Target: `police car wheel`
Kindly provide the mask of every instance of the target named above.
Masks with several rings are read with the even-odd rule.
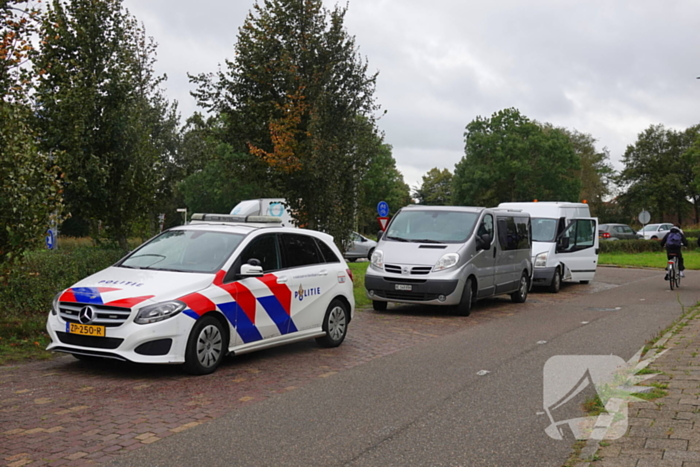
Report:
[[[523,271],[520,282],[519,289],[515,293],[511,294],[511,300],[516,303],[524,303],[527,298],[529,286],[529,280],[527,274]]]
[[[327,334],[324,336],[316,339],[317,343],[323,347],[337,347],[343,342],[346,336],[349,317],[348,307],[344,302],[338,299],[334,299],[330,304],[324,318],[322,330]]]
[[[195,375],[202,375],[214,372],[221,362],[226,352],[227,345],[224,332],[221,323],[215,318],[211,316],[205,316],[197,321],[190,334],[185,354],[185,361],[184,368],[186,372]]]
[[[470,315],[473,302],[473,294],[472,279],[468,278],[465,283],[462,295],[460,302],[456,307],[455,311],[457,315],[462,316],[468,316]]]

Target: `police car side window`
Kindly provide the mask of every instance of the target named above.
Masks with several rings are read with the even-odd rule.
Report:
[[[282,234],[281,237],[283,260],[282,264],[283,268],[289,268],[324,263],[324,260],[313,237],[299,234]]]
[[[333,251],[323,240],[315,239],[318,246],[324,258],[326,263],[336,263],[341,262],[337,256]]]
[[[274,271],[280,269],[279,249],[278,248],[276,234],[266,234],[254,239],[245,249],[241,255],[242,264],[246,264],[251,259],[256,259],[260,261],[264,272]]]

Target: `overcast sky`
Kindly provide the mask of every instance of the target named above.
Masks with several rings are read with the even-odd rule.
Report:
[[[347,32],[355,37],[360,54],[368,59],[370,72],[379,71],[375,97],[386,114],[378,123],[406,181],[412,188],[421,185],[421,177],[432,167],[453,169],[464,154],[464,127],[477,116],[487,117],[504,108],[515,107],[529,118],[591,134],[597,141],[598,150],[607,146],[616,169],[627,145],[635,143],[637,135],[653,123],[682,130],[700,122],[700,54],[700,0],[430,0],[349,0],[345,24]],[[256,0],[123,0],[126,7],[145,26],[147,34],[158,42],[157,73],[167,73],[167,96],[178,101],[183,121],[197,109],[186,75],[217,71],[219,64],[232,57],[238,30]],[[324,0],[325,6],[332,7],[336,1]]]

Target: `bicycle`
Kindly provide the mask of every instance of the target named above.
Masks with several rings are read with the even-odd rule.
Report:
[[[678,255],[673,255],[671,259],[669,259],[667,264],[669,285],[671,290],[680,287],[681,278],[680,273],[678,270]]]

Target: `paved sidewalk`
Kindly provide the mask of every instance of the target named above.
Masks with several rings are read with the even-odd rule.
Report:
[[[641,384],[645,385],[667,385],[666,396],[655,400],[631,403],[629,407],[628,433],[620,439],[597,443],[590,440],[581,453],[581,458],[594,461],[577,464],[577,467],[587,466],[594,467],[700,467],[700,313],[695,311],[654,345],[669,349],[647,368],[662,373]]]

